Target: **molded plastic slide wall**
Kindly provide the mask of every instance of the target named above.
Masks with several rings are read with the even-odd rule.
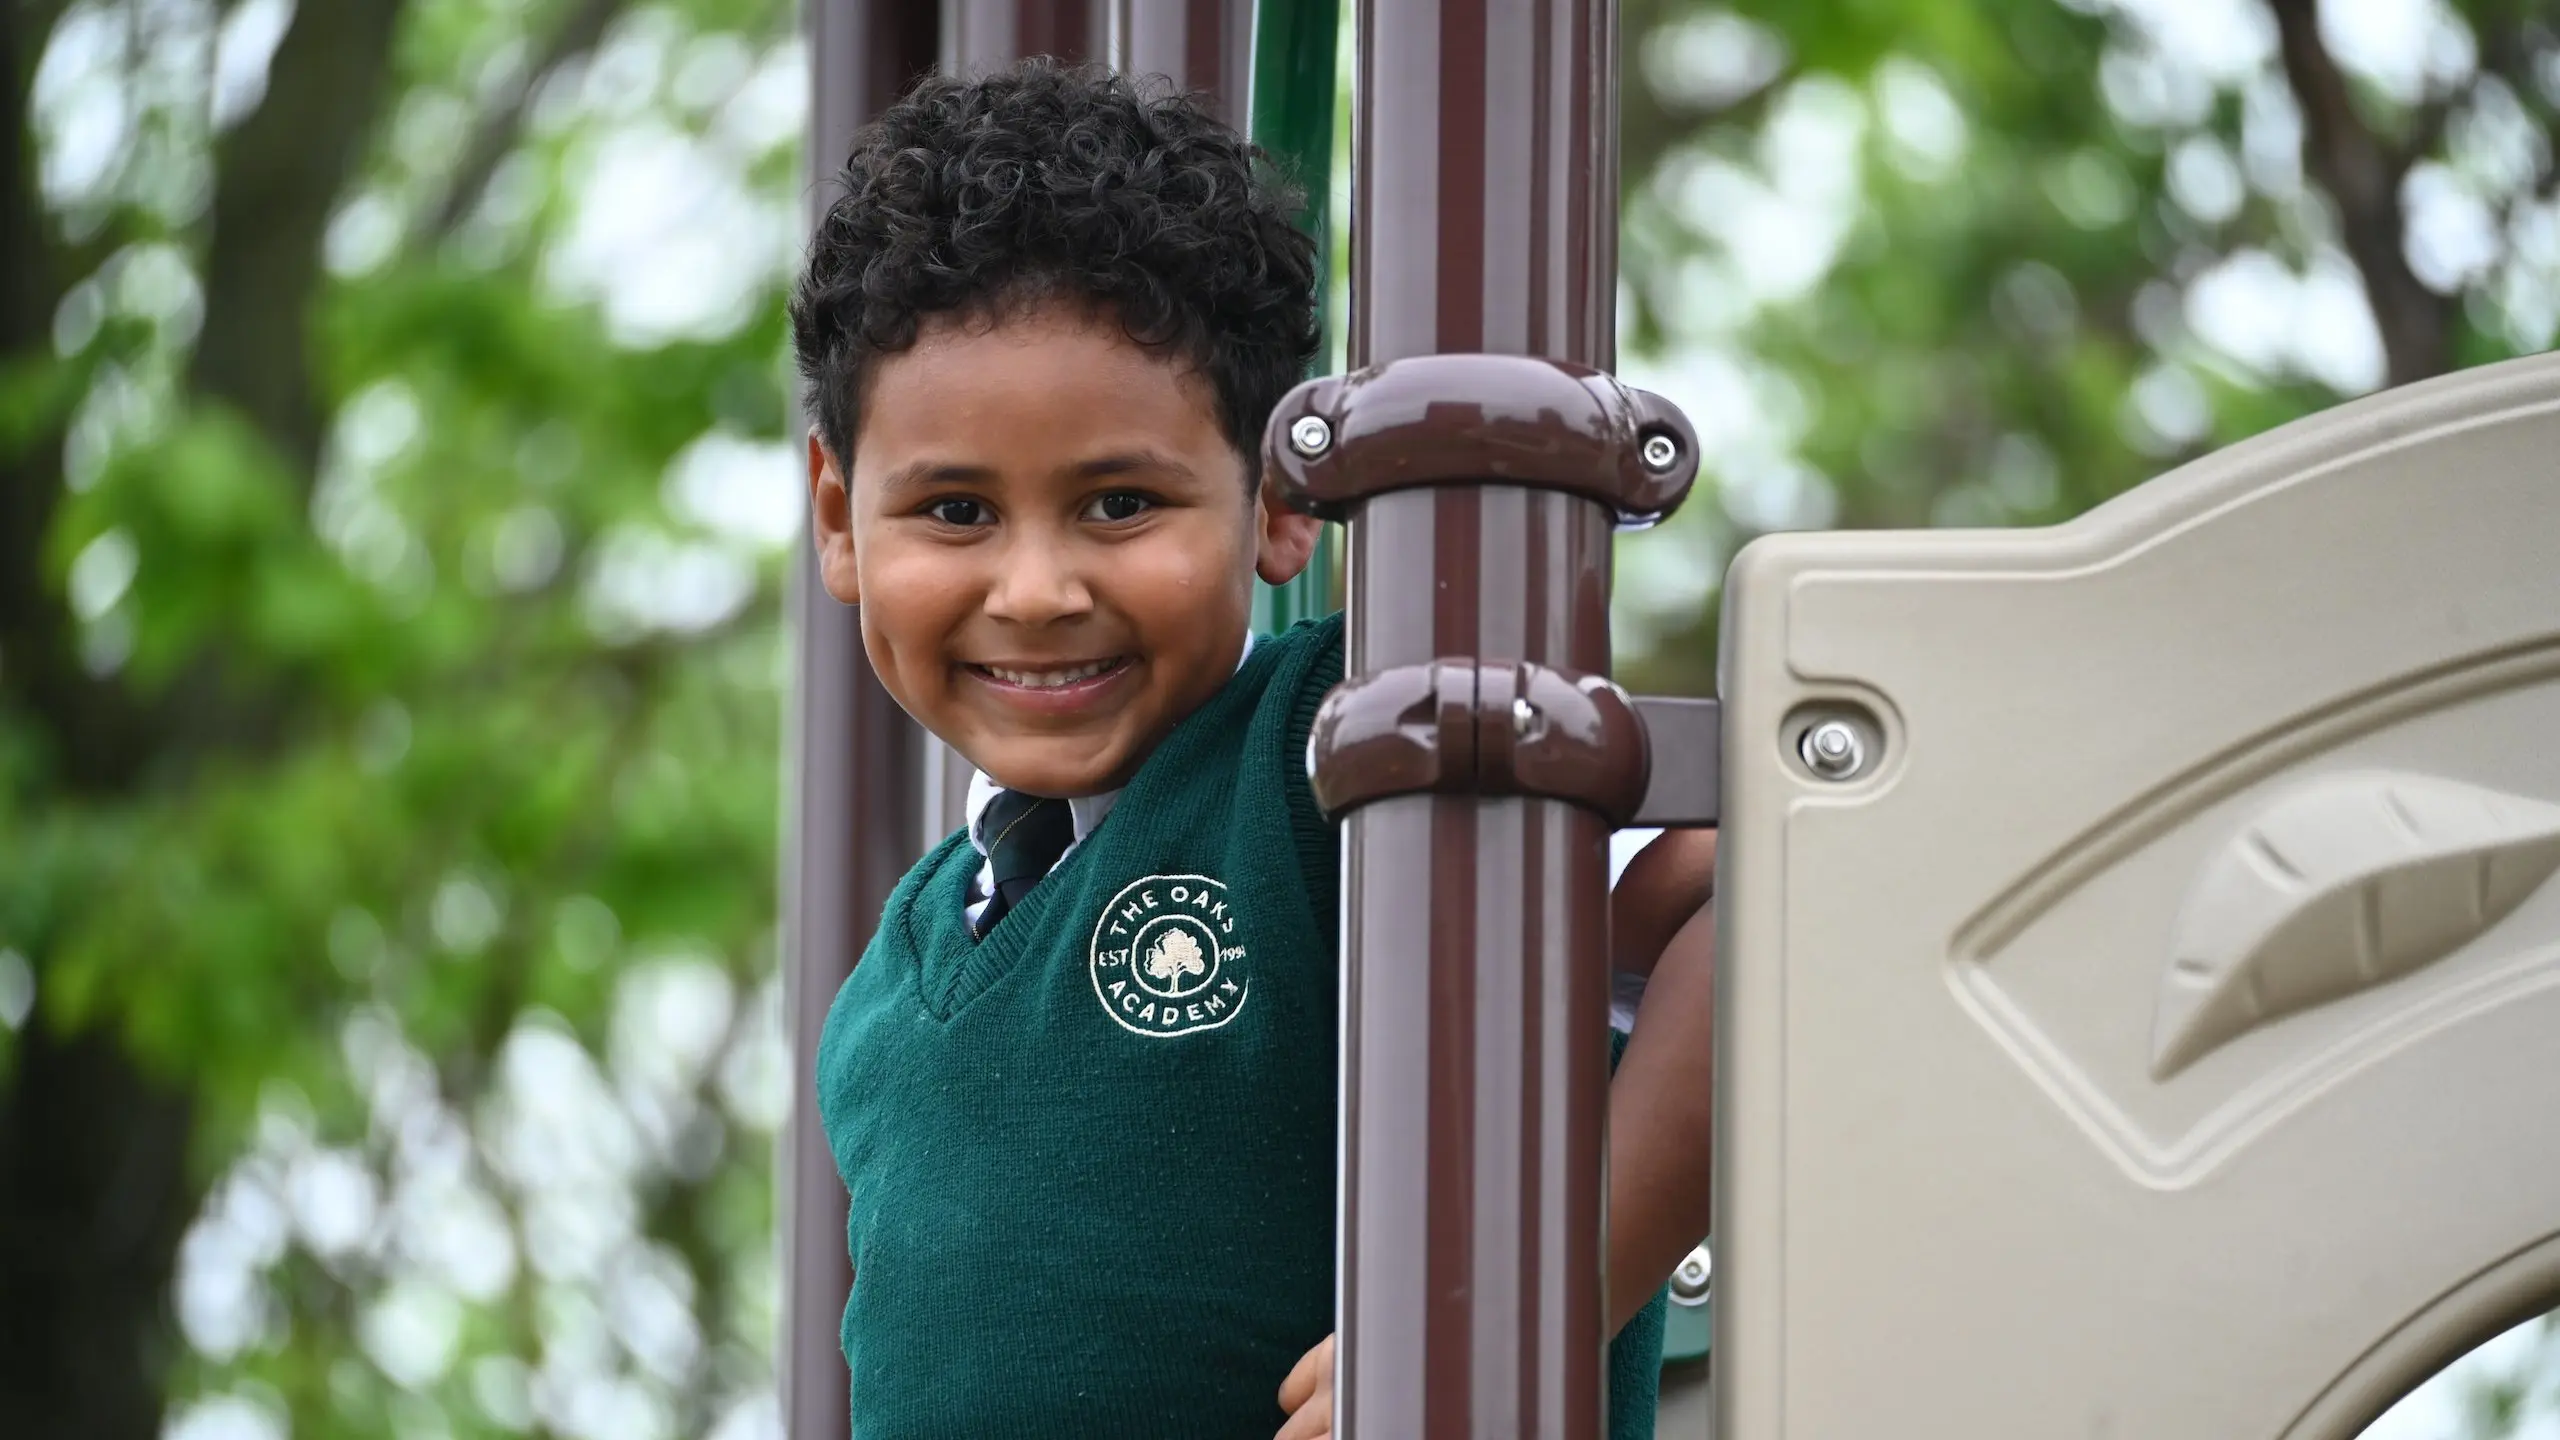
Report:
[[[2461,374],[2347,405],[2180,469],[2068,525],[2046,531],[1788,535],[1754,544],[1733,566],[1727,602],[1716,1263],[1718,1434],[1730,1440],[2342,1439],[2468,1346],[2560,1297],[2560,631],[2560,358],[2542,357]],[[1804,736],[1830,723],[1858,742],[1854,768],[1827,774]]]

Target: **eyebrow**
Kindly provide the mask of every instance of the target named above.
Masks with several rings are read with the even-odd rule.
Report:
[[[1154,472],[1181,479],[1195,478],[1191,467],[1171,456],[1154,450],[1140,449],[1107,453],[1085,459],[1066,467],[1063,473],[1079,480],[1092,480],[1143,472]],[[880,486],[886,494],[949,485],[984,485],[994,480],[996,472],[988,467],[928,459],[916,460],[887,473]]]
[[[925,459],[908,463],[890,472],[882,478],[881,489],[888,493],[946,485],[984,484],[994,478],[994,472],[985,467]]]
[[[1152,450],[1142,449],[1105,454],[1081,461],[1068,468],[1068,473],[1080,479],[1097,479],[1143,471],[1161,472],[1171,477],[1186,479],[1194,478],[1191,468],[1174,457]]]

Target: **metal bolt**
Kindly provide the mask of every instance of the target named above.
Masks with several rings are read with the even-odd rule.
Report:
[[[1524,697],[1515,697],[1511,707],[1511,711],[1515,735],[1524,739],[1528,737],[1537,719],[1537,709]]]
[[[1864,746],[1855,728],[1842,720],[1829,720],[1818,724],[1807,730],[1799,743],[1799,753],[1805,764],[1818,775],[1828,779],[1846,779],[1858,772],[1865,762]]]
[[[1679,447],[1677,441],[1667,434],[1655,433],[1645,438],[1640,449],[1640,459],[1648,470],[1658,473],[1669,471],[1679,458]]]
[[[1709,1298],[1712,1288],[1712,1256],[1707,1246],[1700,1245],[1681,1261],[1671,1278],[1671,1292],[1674,1302],[1691,1306],[1702,1304]]]
[[[1313,459],[1325,453],[1332,443],[1333,435],[1329,423],[1321,417],[1309,414],[1294,421],[1289,430],[1289,442],[1293,450],[1304,458]]]

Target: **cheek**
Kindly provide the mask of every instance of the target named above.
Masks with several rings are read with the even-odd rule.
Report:
[[[1244,547],[1245,533],[1229,533],[1229,527],[1204,523],[1165,528],[1142,543],[1124,547],[1103,566],[1106,587],[1121,599],[1122,612],[1141,617],[1159,617],[1187,631],[1201,628],[1201,621],[1219,617],[1230,598],[1249,601],[1251,552]]]
[[[980,588],[976,583],[974,567],[951,552],[933,553],[921,546],[875,545],[867,548],[862,560],[863,625],[867,643],[878,661],[884,648],[897,659],[913,661],[919,651],[938,650],[946,637],[975,610]]]

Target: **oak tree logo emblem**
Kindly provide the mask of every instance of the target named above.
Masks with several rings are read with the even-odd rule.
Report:
[[[1207,973],[1200,946],[1187,929],[1170,929],[1148,951],[1145,964],[1148,975],[1160,981],[1178,985],[1185,975],[1201,976]]]
[[[1125,1030],[1155,1039],[1221,1028],[1241,1012],[1249,993],[1246,948],[1236,909],[1223,882],[1199,875],[1150,876],[1122,888],[1098,917],[1088,953],[1093,990],[1106,1012]]]

